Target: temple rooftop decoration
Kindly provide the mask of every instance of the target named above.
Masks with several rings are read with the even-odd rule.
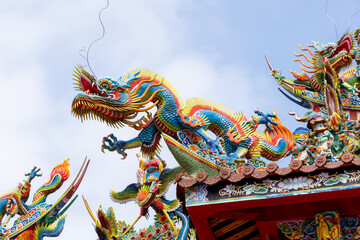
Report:
[[[250,165],[244,168],[241,173],[234,173],[225,168],[220,171],[218,176],[209,176],[204,172],[198,173],[195,177],[182,178],[178,183],[178,196],[182,196],[189,214],[201,239],[289,239],[281,238],[282,234],[277,224],[290,220],[309,219],[314,218],[316,214],[328,211],[335,211],[340,212],[342,216],[355,216],[360,215],[360,208],[355,203],[360,200],[360,159],[350,154],[345,154],[340,162],[328,162],[322,157],[317,158],[314,165],[304,165],[298,160],[293,160],[288,167],[281,168],[275,163],[268,164],[265,170],[256,170]]]
[[[96,231],[101,239],[125,239],[127,235],[136,238],[139,234],[130,230],[139,218],[147,215],[147,210],[150,206],[156,211],[155,224],[141,235],[150,234],[147,238],[160,237],[161,232],[155,233],[160,217],[166,222],[167,230],[172,229],[168,239],[187,239],[195,236],[194,226],[199,239],[267,239],[360,239],[360,208],[358,203],[360,199],[360,124],[359,120],[360,104],[360,45],[360,30],[344,34],[336,43],[313,42],[305,47],[300,46],[301,54],[295,53],[303,73],[291,72],[294,80],[287,78],[266,59],[272,76],[280,86],[280,90],[289,100],[307,109],[302,117],[290,112],[299,123],[299,127],[291,131],[282,122],[275,111],[267,113],[255,108],[255,116],[248,118],[241,112],[235,112],[212,101],[196,98],[182,101],[177,92],[165,78],[148,69],[134,69],[116,80],[112,78],[97,79],[81,67],[77,67],[74,74],[75,88],[79,92],[72,102],[72,113],[82,120],[93,118],[115,127],[127,126],[139,131],[139,135],[127,140],[120,140],[113,133],[103,138],[102,151],[116,152],[126,159],[126,149],[139,148],[144,158],[139,162],[138,181],[119,192],[112,192],[111,197],[115,202],[124,203],[132,199],[140,206],[140,214],[131,225],[124,225],[125,229],[116,228],[112,231],[89,211],[96,224]],[[166,169],[159,155],[161,137],[180,166],[174,169]],[[171,181],[177,182],[177,199],[170,201],[162,197]],[[288,167],[278,167],[277,160],[289,161]],[[108,216],[112,222],[115,218],[110,209]],[[181,218],[180,225],[174,224],[176,218]],[[100,208],[97,216],[106,216]],[[100,234],[111,231],[112,235]],[[214,133],[214,139],[207,131]]]

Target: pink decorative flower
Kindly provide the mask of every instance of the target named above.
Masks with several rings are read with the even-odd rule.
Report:
[[[162,227],[163,232],[164,232],[170,229],[170,225],[166,223],[166,225],[165,223]]]
[[[161,233],[161,229],[160,228],[156,228],[155,231],[155,235],[160,235]]]
[[[285,190],[298,190],[311,187],[311,185],[314,181],[313,179],[309,178],[306,176],[302,176],[298,177],[285,179],[279,183],[278,182],[278,187],[279,187]]]
[[[146,231],[144,230],[140,232],[138,236],[140,237],[138,238],[142,238],[145,237],[146,233]]]
[[[171,239],[174,235],[172,231],[169,231],[165,234],[166,238]]]
[[[134,236],[130,237],[130,240],[136,240],[136,238],[137,237]]]

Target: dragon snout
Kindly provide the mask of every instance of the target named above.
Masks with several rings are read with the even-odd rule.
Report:
[[[80,83],[82,88],[84,92],[94,93],[98,93],[97,84],[95,81],[92,81],[83,74],[81,74],[80,77]]]

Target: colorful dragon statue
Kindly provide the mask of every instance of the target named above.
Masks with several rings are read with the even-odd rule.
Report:
[[[173,222],[178,226],[179,231],[177,233],[171,225],[167,223],[168,221],[167,217],[163,214],[159,213],[155,215],[154,219],[154,223],[147,228],[140,229],[136,231],[129,226],[125,221],[117,221],[112,207],[108,208],[105,212],[102,209],[100,205],[97,215],[98,219],[96,219],[94,215],[94,221],[96,222],[95,229],[98,236],[100,240],[111,240],[130,239],[128,240],[145,239],[153,240],[160,239],[176,240],[185,239],[196,239],[195,236],[196,234],[193,228],[189,228],[189,217],[182,213],[181,209],[173,210],[175,211],[168,213]],[[126,237],[122,238],[122,236],[126,231]]]
[[[360,104],[359,99],[356,95],[359,91],[357,87],[359,80],[356,73],[357,67],[349,70],[343,69],[351,65],[352,61],[358,54],[358,47],[354,45],[359,33],[357,30],[354,34],[346,34],[336,43],[322,44],[318,42],[314,42],[308,46],[314,48],[314,53],[308,48],[304,48],[300,45],[301,50],[308,52],[310,57],[303,54],[294,54],[298,57],[303,57],[307,60],[309,64],[305,64],[302,60],[298,59],[294,60],[301,63],[300,67],[304,72],[301,74],[291,71],[292,74],[295,78],[295,80],[288,79],[281,74],[280,70],[274,70],[268,62],[271,72],[275,79],[283,89],[298,100],[293,99],[280,89],[283,94],[296,103],[308,109],[314,109],[326,106],[330,112],[329,117],[334,111],[339,112],[339,107],[349,110],[354,109],[356,110],[360,108]],[[309,77],[307,73],[313,73]]]
[[[118,127],[125,124],[141,132],[136,137],[127,141],[119,140],[112,134],[103,139],[102,150],[116,151],[126,158],[125,149],[141,147],[141,152],[146,156],[151,158],[159,149],[159,142],[162,135],[184,144],[179,134],[187,132],[200,138],[206,146],[202,151],[206,151],[211,155],[216,155],[214,162],[201,164],[202,168],[193,169],[193,164],[179,163],[190,175],[206,167],[218,171],[219,166],[233,165],[251,159],[263,157],[270,160],[275,161],[283,157],[294,144],[294,140],[290,131],[282,125],[275,114],[265,114],[257,110],[258,117],[247,120],[242,113],[235,113],[215,103],[197,98],[189,99],[184,105],[176,92],[164,78],[149,70],[143,69],[137,69],[130,72],[116,81],[110,78],[96,79],[82,68],[78,66],[75,71],[75,89],[81,92],[74,99],[72,105],[72,113],[83,120],[89,118],[99,119],[111,126]],[[136,121],[132,120],[141,112],[146,112],[145,116]],[[258,124],[264,124],[266,128],[264,132],[257,131]],[[214,141],[206,131],[211,130],[217,137]],[[154,110],[154,115],[150,114],[150,110]]]
[[[41,186],[35,193],[31,204],[26,204],[27,199],[28,201],[31,185],[31,180],[42,175],[37,173],[41,170],[35,167],[25,176],[29,176],[24,185],[21,184],[13,190],[5,193],[0,196],[0,222],[5,215],[8,215],[5,221],[1,224],[0,231],[0,239],[8,240],[12,239],[21,240],[42,240],[45,236],[52,237],[58,236],[63,230],[65,222],[65,218],[64,213],[70,206],[76,198],[76,196],[64,209],[64,207],[71,199],[80,184],[88,166],[89,160],[85,166],[85,161],[76,178],[63,195],[59,198],[55,204],[47,204],[46,201],[48,195],[58,190],[69,177],[70,173],[69,166],[69,159],[66,159],[64,162],[54,167],[50,175],[50,179]],[[12,228],[6,228],[10,219],[17,214],[21,216],[14,221]]]
[[[123,191],[119,192],[111,191],[110,195],[113,201],[122,204],[126,203],[130,201],[134,201],[140,206],[140,214],[130,226],[123,222],[118,223],[115,218],[112,208],[109,208],[106,213],[102,210],[100,205],[97,215],[98,219],[93,215],[86,200],[84,201],[89,213],[96,224],[95,228],[100,240],[123,239],[136,239],[136,235],[141,239],[162,239],[163,236],[166,239],[172,239],[185,240],[194,235],[194,231],[189,228],[189,217],[183,214],[179,207],[180,203],[178,199],[172,200],[167,200],[164,196],[169,188],[170,184],[174,182],[178,174],[183,172],[180,166],[173,169],[166,168],[166,163],[159,158],[154,158],[147,160],[141,159],[138,153],[139,165],[137,173],[137,183],[133,183],[127,186]],[[148,217],[148,207],[152,207],[156,212],[154,225],[149,228],[138,233],[132,229],[136,222],[143,216]],[[175,224],[179,226],[178,229]]]
[[[15,216],[15,214],[23,215],[27,214],[29,207],[26,206],[25,203],[29,197],[29,194],[31,186],[30,182],[36,177],[40,176],[42,175],[37,173],[41,170],[34,166],[30,173],[25,174],[25,176],[29,176],[27,180],[24,180],[24,184],[19,184],[14,190],[4,193],[0,198],[0,223],[2,227],[6,227],[6,226],[10,219]],[[3,224],[2,220],[5,215],[9,215],[8,216]]]
[[[295,115],[296,121],[307,122],[307,128],[299,128],[293,133],[298,144],[286,154],[288,155],[293,154],[293,158],[302,161],[306,164],[313,164],[316,157],[321,156],[326,157],[328,161],[338,161],[345,153],[360,154],[360,137],[359,133],[360,125],[359,121],[360,101],[358,85],[359,81],[360,65],[359,67],[360,41],[360,28],[353,33],[347,33],[343,35],[337,43],[322,44],[318,42],[314,42],[307,46],[314,48],[314,52],[308,48],[304,48],[300,46],[301,50],[308,52],[310,57],[303,54],[294,54],[298,57],[304,57],[310,64],[306,64],[301,60],[297,59],[301,64],[302,74],[291,72],[296,79],[290,80],[284,77],[279,70],[275,70],[266,59],[273,76],[283,89],[292,96],[287,95],[283,90],[279,89],[285,96],[294,102],[308,109],[304,117],[298,117],[296,113],[289,113]],[[348,68],[351,64],[354,58],[357,66]],[[309,77],[307,73],[314,74]]]

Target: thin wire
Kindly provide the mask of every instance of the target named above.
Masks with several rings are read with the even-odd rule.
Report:
[[[359,8],[349,19],[349,28],[351,23],[353,17],[355,17],[360,11],[360,6]]]
[[[83,51],[84,53],[86,51],[86,47],[84,46],[82,46],[82,48],[78,50],[78,53],[81,57],[87,61],[87,58],[83,55]],[[84,68],[88,66],[89,65],[83,65],[82,67]]]
[[[89,46],[87,50],[86,57],[81,54],[80,52],[85,51],[84,46],[83,47],[83,48],[79,50],[79,54],[87,61],[87,65],[92,73],[93,77],[94,75],[96,79],[97,78],[92,69],[90,65],[89,58],[89,52],[91,48],[94,43],[100,40],[104,37],[105,33],[105,27],[102,21],[101,17],[102,11],[103,11],[108,8],[109,4],[109,0],[107,0],[107,3],[105,7],[100,10],[98,15],[99,21],[101,25],[102,29],[102,35],[98,38],[93,41]]]
[[[327,8],[328,6],[328,0],[326,0],[326,10],[325,8],[326,12],[326,16],[330,19],[334,26],[336,34],[336,39],[339,39],[338,36],[337,28],[335,22],[328,14]]]

